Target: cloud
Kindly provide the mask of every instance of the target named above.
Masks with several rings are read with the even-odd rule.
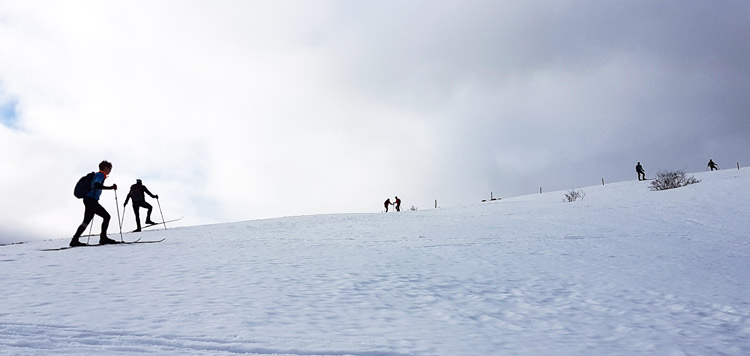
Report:
[[[69,194],[75,181],[104,158],[115,163],[109,182],[118,184],[120,201],[137,177],[160,196],[166,218],[183,215],[185,225],[299,214],[380,211],[384,198],[399,195],[406,206],[431,207],[437,198],[442,206],[476,202],[490,195],[509,196],[574,187],[633,178],[633,164],[641,160],[650,172],[665,168],[701,170],[710,156],[719,163],[747,160],[749,127],[745,99],[749,87],[747,20],[750,5],[739,3],[708,4],[692,1],[675,4],[644,1],[613,3],[584,1],[512,3],[495,1],[378,3],[335,1],[223,2],[210,4],[190,1],[130,2],[39,2],[7,1],[0,10],[0,89],[3,124],[0,128],[0,151],[5,173],[0,178],[3,200],[13,202],[0,210],[0,226],[18,226],[36,236],[69,236],[81,219],[82,205]],[[101,201],[111,213],[116,209],[113,195],[106,191]]]

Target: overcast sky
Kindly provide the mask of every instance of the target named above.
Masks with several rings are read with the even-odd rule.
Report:
[[[52,1],[0,0],[0,243],[72,236],[83,215],[83,203],[71,195],[75,182],[105,158],[115,165],[106,184],[118,183],[117,195],[126,226],[133,224],[132,210],[121,207],[129,187],[138,177],[158,195],[166,218],[185,216],[182,224],[193,225],[292,215],[381,211],[384,199],[401,196],[405,208],[428,208],[476,203],[491,196],[506,197],[582,187],[637,178],[633,166],[641,160],[649,177],[661,170],[703,171],[710,157],[725,169],[750,164],[750,1],[386,1]],[[105,190],[100,201],[116,218],[115,193]]]

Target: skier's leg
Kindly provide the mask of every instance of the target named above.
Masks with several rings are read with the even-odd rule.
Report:
[[[144,201],[141,205],[141,206],[146,208],[147,210],[146,224],[156,224],[152,221],[151,217],[151,214],[153,209],[152,205]]]
[[[95,209],[96,207],[95,213],[103,218],[102,226],[101,228],[102,230],[100,235],[99,244],[117,244],[121,242],[113,240],[107,237],[107,231],[110,219],[110,215],[105,208],[101,206],[97,201]]]
[[[137,226],[136,232],[141,230],[141,225],[139,213],[139,205],[134,200],[133,205],[133,209]]]
[[[85,211],[83,221],[79,226],[76,231],[69,245],[72,246],[77,246],[86,245],[79,241],[80,236],[82,235],[86,228],[93,218],[95,213],[93,208],[89,202],[87,198],[84,198]]]
[[[96,202],[96,206],[94,206],[94,213],[99,216],[102,217],[103,221],[101,227],[101,237],[106,239],[108,226],[111,218],[110,214],[107,212],[105,208],[101,206],[98,202]]]
[[[92,220],[95,213],[93,207],[89,204],[85,198],[84,197],[84,201],[85,209],[83,221],[79,226],[74,236],[75,240],[76,239],[81,236],[83,232],[91,221]]]

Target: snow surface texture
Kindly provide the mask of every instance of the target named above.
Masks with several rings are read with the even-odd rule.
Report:
[[[750,204],[750,169],[695,173],[703,182],[678,189],[656,192],[648,190],[648,182],[633,181],[583,188],[586,199],[567,203],[562,191],[460,207],[395,213],[304,216],[144,232],[125,236],[167,240],[157,244],[110,246],[44,252],[40,249],[67,245],[68,239],[0,246],[0,303],[0,354],[5,355],[271,355],[750,355],[750,242],[748,231]]]

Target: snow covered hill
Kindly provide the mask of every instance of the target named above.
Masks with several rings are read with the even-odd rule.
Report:
[[[159,244],[107,246],[46,252],[41,249],[66,245],[68,239],[0,246],[0,355],[365,355],[750,355],[750,239],[748,225],[750,206],[750,169],[695,173],[702,183],[668,191],[650,192],[647,182],[634,181],[582,188],[586,198],[568,204],[561,191],[459,207],[398,213],[304,216],[142,232],[143,239],[167,239]]]

